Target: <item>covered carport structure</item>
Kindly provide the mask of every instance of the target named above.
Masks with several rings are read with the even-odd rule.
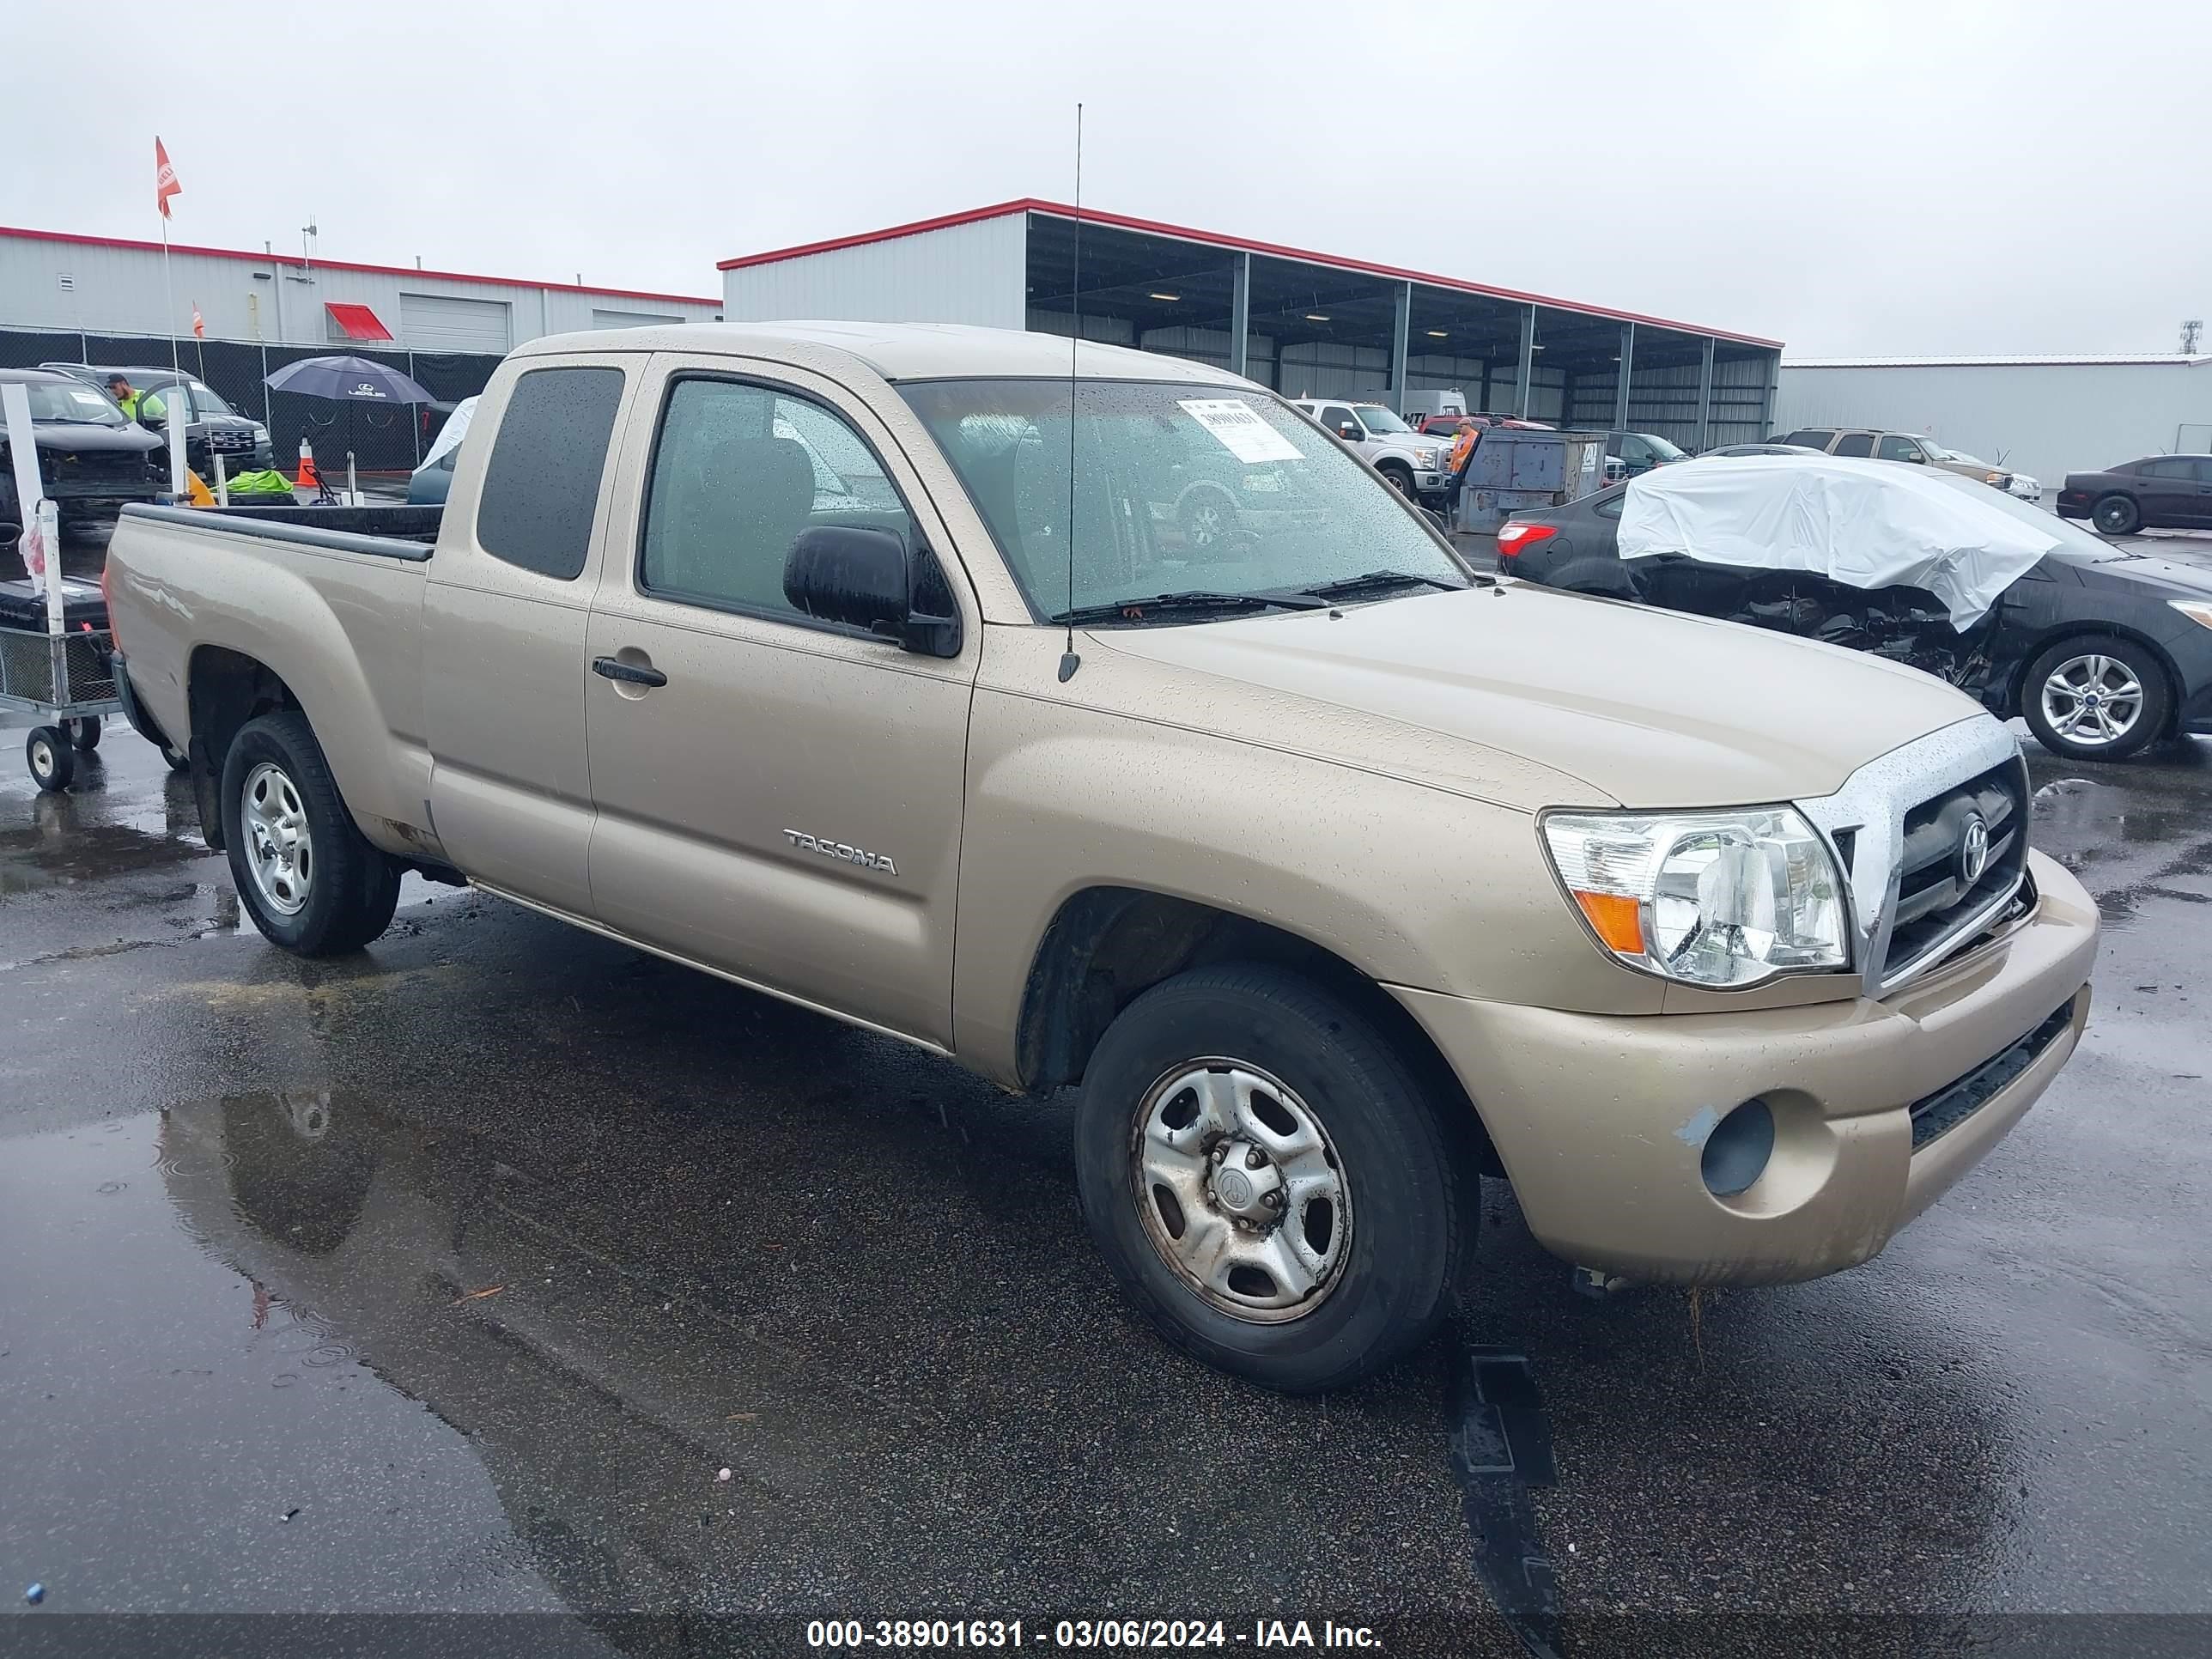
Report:
[[[1065,333],[1085,337],[1214,363],[1291,396],[1376,398],[1402,410],[1425,404],[1418,393],[1459,391],[1468,408],[1589,428],[1653,431],[1690,450],[1761,439],[1770,431],[1779,342],[1208,232],[1030,198],[850,238],[724,261],[726,313],[732,319],[809,317],[982,322]]]

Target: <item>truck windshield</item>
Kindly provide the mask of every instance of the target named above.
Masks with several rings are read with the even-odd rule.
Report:
[[[33,422],[53,422],[120,427],[127,423],[119,408],[103,394],[89,387],[76,384],[29,382],[26,385],[30,413]]]
[[[1362,422],[1371,435],[1378,435],[1410,433],[1412,429],[1405,422],[1388,409],[1378,404],[1361,404],[1353,406]]]
[[[1070,592],[1070,385],[1065,380],[988,380],[912,383],[899,388],[950,461],[1040,617],[1179,594],[1231,596],[1305,592],[1383,571],[1403,575],[1407,585],[1467,586],[1466,571],[1383,483],[1273,398],[1210,385],[1084,380],[1078,390],[1073,451],[1076,472]],[[1162,620],[1194,620],[1199,608],[1158,612]],[[1389,583],[1371,583],[1364,595],[1392,598]]]

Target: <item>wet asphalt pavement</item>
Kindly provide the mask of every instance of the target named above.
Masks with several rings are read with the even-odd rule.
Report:
[[[468,1626],[470,1651],[527,1629],[527,1652],[805,1651],[808,1619],[939,1616],[1052,1623],[1110,1615],[1224,1620],[1226,1647],[1254,1647],[1268,1619],[1370,1626],[1396,1653],[1512,1651],[1519,1626],[1567,1651],[2201,1652],[2212,1646],[2212,740],[2102,769],[2059,763],[2031,744],[2039,841],[2089,884],[2108,923],[2086,1042],[2051,1092],[1980,1168],[1869,1267],[1815,1285],[1690,1297],[1666,1291],[1581,1301],[1492,1182],[1480,1267],[1451,1334],[1359,1391],[1287,1401],[1191,1366],[1126,1314],[1085,1236],[1073,1191],[1067,1105],[1016,1102],[949,1065],[476,895],[410,882],[394,930],[362,957],[307,964],[241,931],[226,866],[200,843],[187,790],[118,720],[76,794],[39,797],[10,757],[0,781],[0,1651],[32,1650],[85,1613],[542,1613],[542,1623]],[[1468,1354],[1480,1346],[1526,1357],[1485,1370],[1525,1477],[1550,1456],[1556,1484],[1482,1474]],[[144,1651],[181,1642],[175,1626],[145,1626]]]

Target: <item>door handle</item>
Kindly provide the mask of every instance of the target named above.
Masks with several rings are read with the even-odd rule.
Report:
[[[593,672],[611,681],[648,687],[662,687],[667,684],[666,673],[651,667],[624,662],[616,658],[602,656],[593,659],[591,665]]]

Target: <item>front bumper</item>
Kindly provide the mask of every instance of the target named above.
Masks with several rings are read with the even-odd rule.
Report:
[[[1967,951],[1881,1002],[1856,999],[1733,1013],[1623,1017],[1577,1014],[1395,988],[1468,1087],[1536,1238],[1566,1261],[1639,1279],[1691,1284],[1772,1284],[1814,1278],[1867,1261],[1972,1166],[2038,1098],[2073,1051],[2087,1018],[2099,920],[2093,900],[2059,865],[2031,854],[2039,904],[1998,939]],[[1720,1117],[1755,1096],[1768,1102],[1776,1126],[1773,1154],[1757,1180],[1735,1196],[1715,1197],[1699,1173],[1705,1137]],[[2022,1064],[1983,1070],[2063,1010],[2069,1017]],[[1970,1110],[1947,1091],[1974,1079]],[[1923,1146],[1914,1147],[1914,1105],[1923,1106]]]

